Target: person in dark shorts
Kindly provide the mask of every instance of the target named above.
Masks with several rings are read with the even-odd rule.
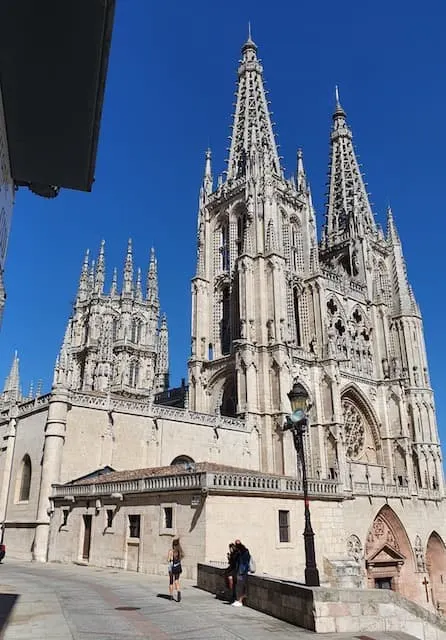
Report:
[[[225,576],[227,581],[227,585],[231,593],[231,602],[236,601],[236,594],[237,572],[237,558],[238,552],[234,543],[229,543],[229,550],[227,554],[228,563],[228,567],[225,571]]]
[[[180,577],[182,570],[181,560],[184,555],[180,543],[179,539],[174,539],[172,543],[172,549],[169,550],[168,555],[169,587],[169,595],[171,600],[174,599],[173,595],[174,589],[177,593],[177,602],[181,602]]]
[[[236,600],[231,604],[234,606],[242,607],[247,595],[247,581],[251,558],[249,550],[242,544],[240,540],[235,540],[235,546],[238,553],[236,564],[237,575],[236,594]]]

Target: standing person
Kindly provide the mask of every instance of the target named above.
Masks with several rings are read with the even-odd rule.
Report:
[[[247,579],[249,571],[251,556],[249,550],[242,544],[240,540],[236,540],[235,545],[237,552],[236,570],[237,574],[236,592],[237,598],[232,604],[234,606],[243,606],[247,593]]]
[[[229,543],[229,550],[227,554],[228,563],[228,567],[225,571],[225,575],[227,579],[227,585],[231,593],[231,603],[236,600],[236,594],[237,572],[237,560],[238,552],[234,543]]]
[[[169,550],[167,559],[168,563],[169,581],[169,595],[171,600],[173,600],[173,594],[174,588],[177,592],[177,602],[181,602],[180,577],[182,570],[181,561],[184,556],[184,554],[178,538],[172,541],[172,548]]]

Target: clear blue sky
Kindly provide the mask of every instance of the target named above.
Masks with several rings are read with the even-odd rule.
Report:
[[[76,291],[82,258],[87,246],[96,254],[102,237],[106,239],[106,255],[109,279],[113,265],[122,270],[128,236],[134,239],[135,263],[146,269],[151,245],[155,246],[159,263],[161,305],[169,320],[172,384],[176,385],[185,374],[190,345],[190,279],[194,272],[197,199],[207,145],[213,149],[214,176],[224,169],[237,64],[249,21],[262,59],[284,165],[288,174],[294,169],[296,148],[302,146],[320,223],[323,217],[329,134],[335,83],[340,86],[341,100],[347,112],[378,219],[383,221],[387,203],[391,203],[403,242],[409,276],[424,315],[425,332],[440,425],[446,437],[446,402],[442,369],[446,360],[444,333],[445,178],[446,48],[444,33],[446,5],[439,1],[388,0],[331,2],[327,0],[270,2],[263,0],[239,2],[118,0],[94,189],[91,195],[64,191],[52,202],[23,191],[18,192],[6,268],[7,304],[0,340],[0,382],[7,375],[14,349],[19,350],[23,388],[27,391],[30,380],[44,379],[44,390],[50,387],[54,363]]]

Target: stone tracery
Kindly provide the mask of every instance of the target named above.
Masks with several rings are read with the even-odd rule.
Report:
[[[344,423],[344,433],[346,454],[348,458],[354,460],[360,458],[364,451],[365,443],[365,425],[363,416],[352,401],[346,398],[344,399],[342,404]]]

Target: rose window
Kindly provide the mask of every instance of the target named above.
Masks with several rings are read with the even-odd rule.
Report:
[[[342,404],[343,408],[344,428],[345,445],[347,457],[353,460],[359,458],[363,452],[365,443],[365,429],[364,418],[354,404],[347,400],[344,400]]]

